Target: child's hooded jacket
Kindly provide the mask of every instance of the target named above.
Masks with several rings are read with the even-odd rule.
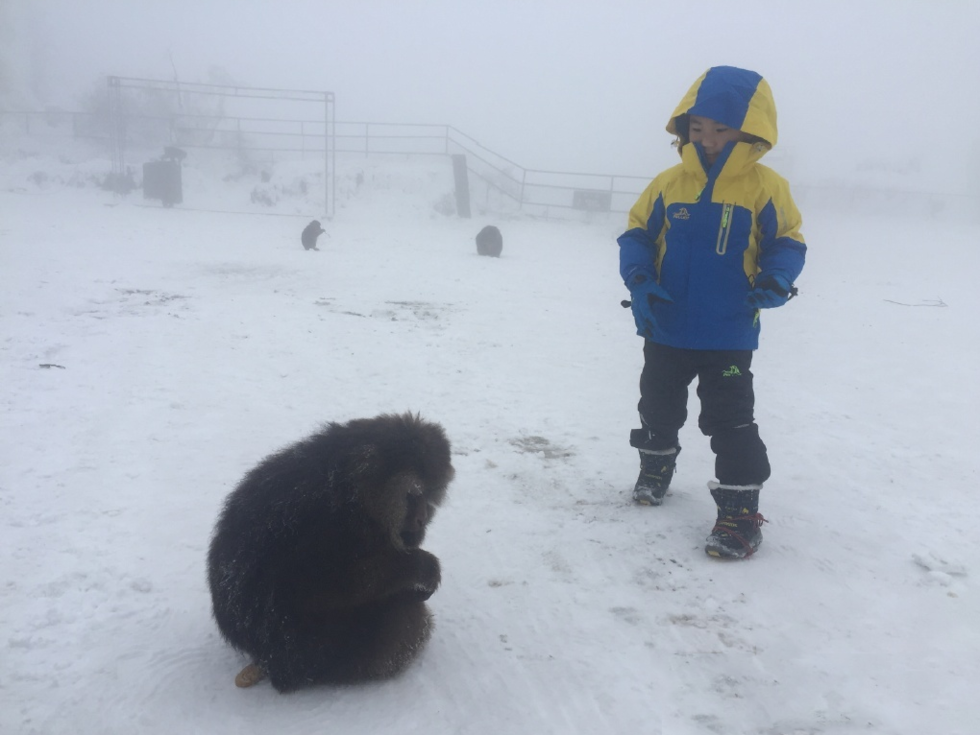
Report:
[[[686,140],[688,115],[703,116],[756,137],[758,142],[728,143],[709,170],[700,144],[685,143],[681,149],[682,163],[659,174],[643,192],[629,214],[629,230],[619,237],[621,274],[627,285],[639,272],[656,279],[673,301],[654,304],[655,327],[650,339],[656,343],[687,349],[757,349],[760,314],[745,301],[757,276],[780,275],[792,284],[804,266],[806,246],[800,232],[801,218],[783,178],[758,160],[777,143],[776,108],[768,83],[757,73],[732,67],[713,67],[697,80],[671,116],[666,129]]]

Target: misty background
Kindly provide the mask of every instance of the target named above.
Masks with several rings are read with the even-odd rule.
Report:
[[[682,94],[708,66],[727,64],[757,70],[772,84],[779,115],[780,143],[766,161],[797,184],[826,186],[851,181],[903,190],[964,194],[964,187],[980,186],[980,54],[977,49],[980,3],[970,0],[851,0],[666,3],[613,0],[579,3],[550,0],[500,0],[462,3],[453,0],[236,2],[89,0],[0,0],[0,110],[79,109],[82,98],[105,88],[105,75],[335,92],[337,121],[450,124],[497,152],[528,168],[651,176],[678,160],[663,126]]]

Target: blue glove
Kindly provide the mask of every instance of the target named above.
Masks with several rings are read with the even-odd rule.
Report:
[[[667,293],[653,278],[644,273],[640,273],[633,276],[628,285],[631,293],[631,307],[637,329],[637,334],[646,338],[651,338],[656,325],[656,321],[653,315],[653,304],[658,301],[671,303],[673,299]]]
[[[749,306],[756,309],[767,308],[774,308],[784,305],[795,293],[795,288],[781,275],[761,275],[755,281],[754,287],[749,293],[746,300]]]

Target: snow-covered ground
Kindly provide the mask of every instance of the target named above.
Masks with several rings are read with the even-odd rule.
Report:
[[[931,217],[844,218],[800,200],[810,250],[798,301],[764,314],[762,346],[756,357],[757,415],[775,470],[763,493],[765,544],[745,563],[718,563],[701,551],[715,512],[707,487],[714,461],[692,415],[672,493],[661,508],[635,508],[628,500],[639,462],[627,439],[634,426],[642,345],[624,308],[615,241],[625,218],[556,222],[479,214],[469,221],[442,213],[453,188],[449,161],[345,161],[337,213],[316,253],[302,250],[298,232],[318,212],[316,183],[305,192],[283,180],[273,209],[249,201],[257,180],[226,181],[187,169],[183,205],[173,209],[92,188],[87,164],[43,157],[7,158],[0,171],[0,734],[313,733],[524,735],[531,733],[723,733],[736,735],[973,734],[980,719],[980,528],[977,413],[980,408],[976,223]],[[231,680],[245,661],[221,640],[212,620],[205,576],[205,550],[222,501],[251,465],[325,422],[406,410],[443,424],[453,444],[456,479],[424,545],[443,561],[443,584],[430,601],[438,626],[426,651],[401,678],[381,684],[278,695],[267,683],[242,691]],[[472,237],[489,222],[503,230],[502,258],[478,258]],[[227,204],[282,216],[223,214]]]

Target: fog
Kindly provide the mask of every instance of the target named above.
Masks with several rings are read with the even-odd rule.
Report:
[[[0,0],[0,102],[8,109],[78,106],[78,98],[109,74],[198,82],[233,80],[240,85],[334,91],[339,121],[450,123],[493,150],[528,168],[650,175],[677,160],[663,125],[684,91],[710,65],[728,64],[755,69],[770,81],[779,109],[780,142],[769,162],[795,181],[818,183],[871,176],[897,188],[952,192],[980,181],[980,130],[977,126],[980,58],[974,36],[980,24],[980,4],[972,0],[858,0],[665,3],[613,0],[586,3],[549,0],[500,0],[462,3],[454,0],[237,2],[89,0]]]

